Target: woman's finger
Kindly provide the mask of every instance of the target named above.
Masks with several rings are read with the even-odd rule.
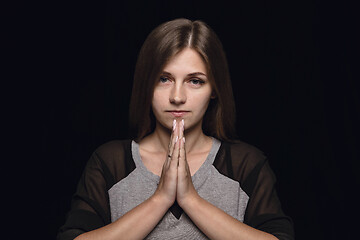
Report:
[[[186,166],[187,164],[186,159],[185,142],[185,137],[183,136],[180,142],[179,157],[179,171],[182,172],[180,171],[185,171],[187,170]]]
[[[175,172],[176,170],[178,165],[179,151],[179,145],[178,143],[180,139],[179,140],[179,136],[176,136],[175,139],[174,145],[174,149],[172,154],[171,157],[170,168],[172,168]]]
[[[177,168],[173,169],[174,162],[177,161],[178,157],[178,148],[175,147],[179,145],[175,143],[178,141],[178,129],[176,121],[176,119],[173,123],[173,130],[170,138],[169,145],[165,162],[163,166],[161,175],[157,190],[156,189],[157,193],[162,195],[172,203],[174,202],[176,197],[177,179]]]
[[[187,198],[193,194],[196,194],[196,191],[193,185],[190,171],[186,157],[185,141],[185,137],[183,136],[179,141],[180,146],[179,153],[179,164],[178,168],[177,185],[177,200],[179,204],[179,205],[183,204],[186,199]]]
[[[180,152],[183,152],[184,149],[183,148],[184,132],[184,119],[182,119],[179,125],[180,125],[179,128],[179,140],[180,140],[178,144],[179,146],[179,162],[180,160],[181,154]]]
[[[182,136],[181,139],[179,153],[179,171],[183,171],[181,172],[186,173],[190,174],[188,164],[186,158],[185,142],[184,129],[184,121],[182,121],[182,133],[180,135]]]
[[[178,166],[179,162],[179,155],[180,145],[179,143],[182,138],[184,129],[184,120],[183,120],[179,122],[181,123],[177,123],[175,131],[175,144],[174,149],[171,160],[171,165],[174,170],[176,170]]]
[[[170,156],[173,150],[174,143],[176,132],[177,124],[175,118],[173,121],[172,132],[170,138],[168,150],[168,154],[169,152]]]
[[[170,163],[174,150],[176,139],[177,132],[176,134],[177,124],[175,118],[173,121],[172,133],[170,138],[169,145],[166,158],[164,165],[166,168],[167,169],[169,167]]]

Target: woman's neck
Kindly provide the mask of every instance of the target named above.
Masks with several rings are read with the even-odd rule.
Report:
[[[195,126],[190,129],[186,129],[186,125],[184,135],[186,140],[185,145],[186,153],[189,154],[203,151],[208,148],[208,144],[210,143],[211,139],[210,137],[206,136],[203,132],[201,127],[203,123],[200,123],[199,126]],[[154,132],[147,137],[142,141],[148,150],[153,151],[167,152],[169,144],[171,134],[171,130],[166,128],[159,123],[157,123]]]

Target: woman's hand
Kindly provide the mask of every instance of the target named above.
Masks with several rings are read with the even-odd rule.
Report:
[[[177,171],[179,159],[179,127],[175,119],[174,119],[173,123],[173,127],[168,150],[167,156],[163,166],[161,175],[159,183],[154,195],[160,196],[161,199],[165,200],[165,204],[170,207],[175,201],[176,197],[177,185],[177,175],[178,175]]]
[[[184,205],[187,201],[193,199],[198,196],[198,195],[193,185],[189,166],[186,157],[185,145],[184,128],[184,120],[182,120],[181,123],[180,132],[179,137],[180,135],[179,148],[179,158],[177,182],[177,192],[176,199],[178,203],[180,206]]]
[[[166,205],[170,206],[177,200],[180,206],[193,197],[198,196],[192,182],[190,170],[186,158],[185,144],[184,129],[184,120],[178,122],[174,119],[173,126],[173,130],[171,135],[170,140],[167,157],[164,163],[158,187],[154,195],[160,196],[164,200]]]

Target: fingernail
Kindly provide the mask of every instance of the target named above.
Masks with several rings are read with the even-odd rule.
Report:
[[[175,141],[176,144],[178,140],[178,136],[176,136]]]
[[[184,145],[185,143],[185,137],[182,138]]]
[[[183,118],[181,122],[182,124],[182,131],[184,131],[184,120]]]
[[[176,126],[176,119],[174,119],[173,122],[173,132],[175,130]]]

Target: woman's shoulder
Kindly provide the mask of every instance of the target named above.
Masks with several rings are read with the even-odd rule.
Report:
[[[96,168],[100,168],[101,170],[107,177],[112,179],[110,182],[114,183],[126,176],[135,168],[135,164],[132,158],[131,149],[132,140],[112,140],[104,143],[98,146],[93,153],[91,157],[89,163],[88,161],[89,166],[96,166]]]
[[[266,159],[264,152],[257,147],[241,140],[234,140],[236,141],[229,142],[225,142],[224,145],[228,145],[228,147],[230,150],[232,156],[236,156],[239,158],[249,159],[262,161],[262,160]]]
[[[260,149],[253,145],[240,140],[229,142],[222,142],[226,153],[225,155],[232,167],[232,170],[236,179],[245,179],[251,172],[256,171],[262,168],[262,166],[266,163],[267,159],[266,155]]]
[[[96,153],[102,155],[107,155],[111,154],[122,153],[131,149],[131,144],[132,140],[126,139],[115,139],[117,140],[112,140],[104,143],[100,145],[95,149],[94,153]]]

